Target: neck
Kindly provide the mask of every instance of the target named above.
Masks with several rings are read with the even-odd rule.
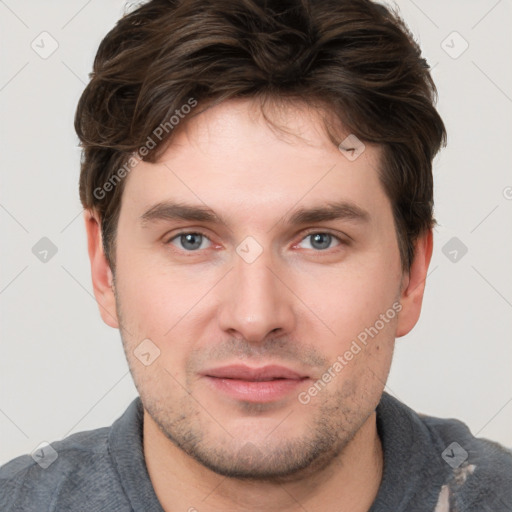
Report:
[[[322,510],[326,512],[367,512],[376,497],[382,476],[383,461],[382,446],[377,432],[375,411],[367,420],[339,455],[326,466],[306,475],[302,474],[284,483],[239,480],[219,475],[201,465],[172,443],[154,422],[148,413],[144,410],[144,455],[150,478],[156,494],[165,512],[180,510],[211,512],[220,510],[232,512],[295,512],[307,510]]]

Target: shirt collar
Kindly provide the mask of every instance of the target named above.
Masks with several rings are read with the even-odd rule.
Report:
[[[441,457],[442,450],[434,440],[430,431],[417,413],[395,398],[384,392],[376,409],[378,433],[382,444],[384,461],[382,481],[375,500],[369,512],[378,512],[386,510],[397,512],[408,511],[413,505],[415,512],[429,512],[435,509],[441,487],[448,477],[449,467]]]
[[[378,433],[382,443],[384,460],[383,475],[377,496],[369,512],[378,512],[384,510],[391,510],[398,512],[405,510],[411,501],[424,505],[426,512],[434,509],[440,488],[446,479],[448,471],[440,456],[438,448],[431,438],[430,432],[415,412],[387,393],[383,393],[381,400],[376,409]],[[131,403],[123,415],[114,422],[109,433],[109,449],[114,465],[118,471],[123,489],[135,512],[164,512],[155,493],[148,473],[143,451],[143,408],[141,400],[138,396]]]
[[[143,451],[143,408],[141,400],[138,396],[131,403],[123,415],[114,422],[109,433],[109,449],[114,465],[118,471],[123,489],[130,502],[134,512],[164,512],[155,493],[148,473]]]

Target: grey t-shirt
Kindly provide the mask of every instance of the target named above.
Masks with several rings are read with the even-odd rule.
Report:
[[[459,421],[427,417],[418,414],[385,392],[377,409],[377,424],[384,451],[384,466],[383,477],[377,497],[369,512],[512,512],[512,452],[490,441],[473,437],[467,427]],[[138,396],[111,427],[76,433],[62,440],[51,443],[33,456],[23,455],[12,460],[0,468],[0,512],[27,512],[59,511],[66,512],[163,512],[162,508],[154,492],[145,463],[142,444],[143,407]]]

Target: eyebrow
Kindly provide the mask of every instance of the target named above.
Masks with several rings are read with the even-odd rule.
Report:
[[[324,206],[320,206],[309,208],[300,208],[283,217],[279,222],[284,224],[297,225],[336,220],[348,220],[360,222],[368,222],[372,219],[368,212],[355,204],[347,201],[329,202]],[[163,220],[172,221],[193,221],[228,225],[227,220],[206,206],[188,204],[171,201],[161,201],[150,208],[139,218],[144,229],[151,223]]]

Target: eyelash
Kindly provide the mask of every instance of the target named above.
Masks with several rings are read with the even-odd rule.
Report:
[[[338,248],[343,245],[348,247],[350,240],[343,239],[339,236],[328,230],[319,230],[311,229],[310,231],[306,231],[298,243],[300,243],[308,237],[317,234],[327,234],[333,237],[340,244],[330,249],[319,250],[311,249],[313,251],[317,253],[327,253],[332,250]],[[169,239],[165,243],[165,245],[173,245],[170,243],[183,235],[192,234],[200,235],[212,242],[207,234],[200,230],[195,230],[191,231],[182,231],[175,234]],[[188,251],[176,248],[177,251],[182,252],[193,254],[194,253],[198,253],[202,250],[196,250]]]

